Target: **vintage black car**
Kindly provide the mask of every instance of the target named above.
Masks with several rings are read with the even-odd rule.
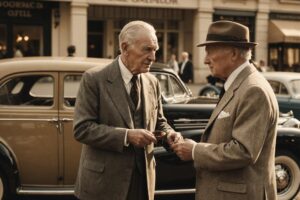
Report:
[[[67,58],[38,57],[34,58],[8,59],[0,61],[0,199],[7,199],[15,194],[22,195],[55,195],[59,194],[72,195],[77,172],[81,145],[73,139],[72,129],[73,114],[77,91],[82,73],[89,68],[96,66],[104,66],[112,61],[107,59]],[[176,131],[180,131],[185,138],[190,138],[199,141],[217,100],[204,97],[193,97],[190,91],[173,71],[160,64],[154,64],[150,70],[159,80],[162,90],[164,112],[169,122]],[[300,180],[299,164],[300,156],[300,128],[283,127],[284,124],[291,126],[300,126],[293,118],[287,116],[281,119],[278,134],[276,169],[279,199],[290,199],[297,194]],[[194,191],[195,178],[192,162],[182,162],[174,153],[157,144],[154,151],[157,162],[157,176],[156,199],[189,194],[192,198]]]

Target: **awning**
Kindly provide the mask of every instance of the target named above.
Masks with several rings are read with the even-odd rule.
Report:
[[[287,43],[300,43],[300,21],[296,21],[278,20],[270,20],[269,25],[269,43],[282,43],[280,42]]]

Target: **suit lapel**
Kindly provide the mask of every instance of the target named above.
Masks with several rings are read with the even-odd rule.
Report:
[[[149,80],[145,74],[141,74],[141,82],[142,90],[141,95],[144,107],[143,110],[144,124],[144,128],[147,128],[149,120],[150,120],[150,116],[152,112],[149,112],[152,110],[151,105],[151,100],[153,96],[152,93],[152,89],[150,87],[151,83],[150,85]]]
[[[117,109],[128,127],[129,128],[134,128],[133,121],[131,117],[131,113],[129,105],[127,98],[127,94],[126,91],[118,63],[118,58],[117,58],[110,67],[108,74],[107,82],[106,87],[107,85],[107,91],[112,101],[117,108]]]
[[[230,87],[225,93],[223,97],[218,104],[214,110],[212,114],[206,127],[206,129],[204,133],[205,136],[202,138],[206,139],[205,138],[207,139],[208,135],[207,135],[211,127],[219,114],[228,103],[233,99],[235,91],[239,88],[243,81],[252,73],[256,70],[253,66],[248,66],[239,74]]]

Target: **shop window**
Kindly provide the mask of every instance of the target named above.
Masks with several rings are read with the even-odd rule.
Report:
[[[64,79],[64,105],[68,107],[74,107],[75,105],[76,98],[78,90],[79,90],[80,82],[82,75],[66,75]]]
[[[6,40],[7,42],[7,34],[6,25],[4,25],[0,24],[0,59],[4,58],[6,57],[7,47]]]
[[[43,30],[42,26],[23,26],[15,25],[13,28],[13,34],[14,42],[13,40],[14,48],[14,55],[15,57],[28,56],[40,56],[44,55],[43,46]]]
[[[103,41],[104,29],[104,25],[103,21],[89,20],[88,23],[88,40],[87,53],[88,57],[100,58],[103,57],[103,49],[104,45]]]

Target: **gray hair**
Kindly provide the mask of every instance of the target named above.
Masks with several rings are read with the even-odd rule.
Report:
[[[155,37],[156,39],[156,31],[152,25],[143,21],[134,21],[130,22],[123,27],[119,35],[119,48],[122,54],[122,51],[121,44],[125,42],[131,45],[135,42],[138,37],[137,36],[142,32],[143,32]]]
[[[238,48],[238,49],[240,53],[240,57],[244,58],[246,60],[251,60],[252,54],[252,50],[247,48]]]

